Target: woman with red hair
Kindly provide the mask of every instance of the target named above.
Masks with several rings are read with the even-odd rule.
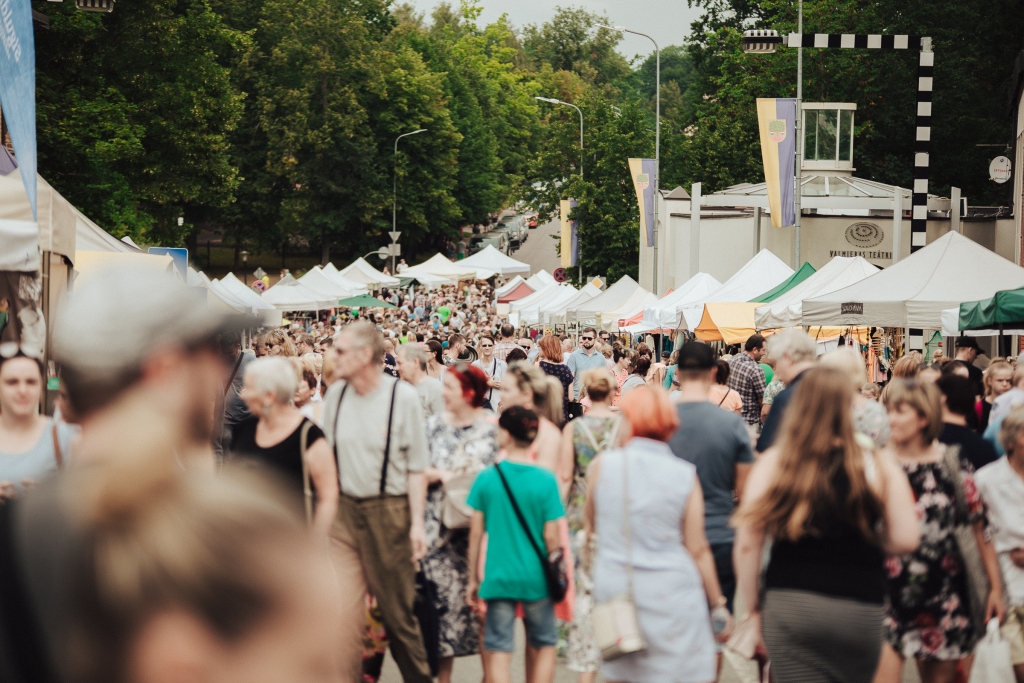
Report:
[[[631,438],[624,447],[607,451],[591,462],[586,512],[588,523],[600,539],[594,570],[594,600],[597,605],[626,594],[634,601],[640,629],[646,640],[646,648],[603,663],[602,674],[606,682],[653,683],[670,679],[677,683],[706,683],[717,679],[715,639],[724,643],[731,630],[731,618],[719,585],[710,546],[705,535],[703,494],[694,465],[673,455],[666,442],[679,426],[678,417],[665,391],[659,387],[642,386],[623,396],[618,404]],[[713,634],[712,615],[717,625]]]
[[[451,530],[444,525],[445,485],[456,476],[474,475],[497,461],[496,424],[492,413],[482,407],[489,389],[487,375],[479,368],[462,362],[444,372],[442,379],[445,412],[427,418],[427,431],[430,453],[430,466],[425,473],[428,483],[425,529],[429,552],[421,563],[427,578],[437,584],[436,605],[439,616],[440,683],[450,683],[455,658],[477,654],[480,650],[479,636],[480,631],[473,609],[465,602],[469,577],[468,554],[469,525]]]
[[[537,342],[540,350],[540,358],[538,365],[544,373],[556,379],[562,386],[562,424],[569,421],[568,410],[569,403],[575,400],[573,395],[574,379],[572,372],[565,363],[560,339],[552,335],[545,335]]]

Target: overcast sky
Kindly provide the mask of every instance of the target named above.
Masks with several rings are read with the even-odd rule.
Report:
[[[650,35],[663,47],[681,43],[689,32],[691,22],[700,16],[700,8],[690,8],[685,0],[572,0],[481,0],[483,11],[479,21],[481,26],[492,22],[504,14],[508,14],[510,20],[518,29],[529,23],[541,24],[550,19],[556,5],[568,7],[583,7],[593,12],[607,15],[613,25],[618,25]],[[627,34],[619,46],[619,51],[630,60],[637,54],[647,55],[653,51],[653,46],[648,39]],[[408,0],[420,11],[428,15],[440,0]],[[458,0],[449,0],[453,6],[458,6]]]

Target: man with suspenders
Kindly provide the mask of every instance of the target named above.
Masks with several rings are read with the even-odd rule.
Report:
[[[332,384],[325,397],[324,427],[328,442],[333,448],[338,466],[341,495],[338,516],[332,534],[335,557],[350,606],[362,624],[362,597],[366,588],[377,598],[394,658],[406,683],[431,683],[431,674],[419,626],[413,610],[417,564],[427,552],[424,531],[426,484],[424,470],[430,465],[424,418],[419,396],[413,386],[383,374],[384,347],[382,335],[368,322],[355,322],[343,328],[334,338],[337,383]]]

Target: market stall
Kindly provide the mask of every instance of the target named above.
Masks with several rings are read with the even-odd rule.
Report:
[[[707,299],[713,292],[721,288],[722,283],[707,273],[697,273],[681,286],[644,308],[642,321],[628,330],[631,334],[655,330],[663,328],[674,330],[678,327],[680,318],[679,307],[685,307]]]
[[[330,263],[322,268],[330,276],[334,270],[350,280],[366,286],[371,289],[377,289],[381,287],[399,287],[401,282],[398,278],[387,275],[371,266],[364,258],[360,257],[347,267],[339,271]]]
[[[503,286],[495,290],[496,299],[496,303],[503,304],[507,304],[518,300],[530,295],[535,291],[522,277],[517,275],[511,280]]]
[[[468,267],[463,265],[464,261],[454,263],[438,252],[425,262],[409,267],[402,272],[402,278],[417,278],[422,275],[437,278],[442,278],[450,283],[456,283],[463,280],[485,280],[495,275],[495,271],[486,268]]]
[[[626,274],[621,279],[609,287],[597,297],[576,307],[567,309],[565,319],[567,323],[578,323],[582,325],[600,325],[599,319],[604,312],[614,310],[627,301],[641,286]]]
[[[277,283],[262,294],[263,300],[269,302],[277,309],[281,311],[311,311],[328,310],[337,306],[337,299],[318,294],[301,284],[292,275],[288,274]]]
[[[572,298],[567,301],[561,302],[556,305],[544,305],[541,309],[541,322],[544,324],[559,325],[566,325],[566,312],[570,309],[576,309],[597,297],[602,293],[601,289],[592,283],[588,283],[575,294]]]
[[[501,252],[492,245],[488,244],[485,248],[470,256],[458,262],[459,267],[473,268],[494,273],[503,277],[530,273],[531,268],[529,264],[518,261]]]
[[[316,293],[328,298],[337,300],[367,293],[367,287],[353,283],[353,288],[345,288],[324,273],[320,267],[316,266],[297,279],[299,283]]]
[[[755,312],[755,326],[759,329],[783,328],[800,326],[802,321],[802,303],[804,299],[825,295],[851,285],[879,272],[880,269],[861,257],[835,257],[812,275],[766,304],[760,305]]]
[[[702,299],[679,303],[674,307],[680,315],[678,325],[680,329],[695,330],[703,318],[705,304],[721,302],[748,302],[785,281],[795,273],[792,269],[771,252],[765,249],[761,251],[751,259],[719,288]]]

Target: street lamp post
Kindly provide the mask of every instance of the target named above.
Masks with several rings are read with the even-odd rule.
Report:
[[[622,27],[599,24],[597,26],[625,33],[629,33],[647,38],[654,44],[656,52],[656,140],[654,185],[655,189],[654,220],[653,231],[654,235],[652,280],[654,293],[658,295],[658,247],[659,243],[658,206],[660,180],[660,48],[657,42],[649,35]]]
[[[400,135],[395,139],[394,146],[393,190],[393,225],[392,232],[397,231],[396,223],[397,209],[397,155],[398,143],[401,138],[424,132],[428,129],[419,129],[414,131]],[[392,254],[392,271],[396,270],[394,262],[395,256]]]
[[[547,98],[538,96],[534,99],[552,104],[568,106],[574,108],[578,112],[580,120],[580,171],[581,181],[583,178],[583,151],[584,147],[583,122],[583,118],[582,111],[576,105],[553,98]]]

